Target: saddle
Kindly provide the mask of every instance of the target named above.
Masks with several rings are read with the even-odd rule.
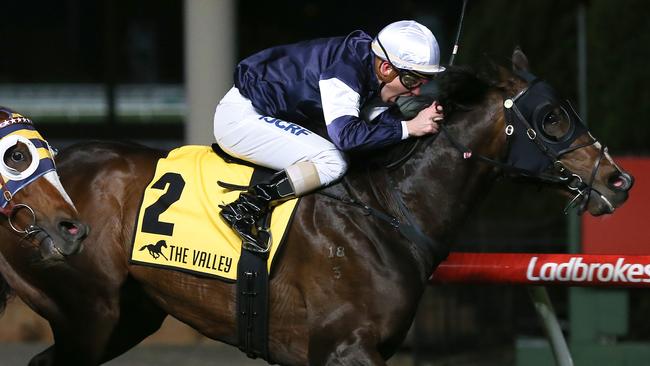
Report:
[[[257,167],[227,155],[216,146],[212,147],[206,146],[185,146],[171,151],[167,156],[158,161],[155,174],[143,195],[135,227],[130,263],[180,271],[199,276],[237,283],[237,319],[239,331],[239,348],[250,357],[262,357],[268,360],[268,275],[276,254],[284,239],[288,225],[298,203],[297,199],[286,201],[274,208],[273,215],[266,216],[265,223],[272,235],[271,245],[266,250],[252,251],[242,247],[242,241],[219,216],[219,205],[234,201],[239,195],[237,188],[244,189],[266,179],[272,174],[271,170]],[[218,185],[219,181],[233,183],[225,188]]]

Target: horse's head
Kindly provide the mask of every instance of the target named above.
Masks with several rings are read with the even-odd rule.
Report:
[[[507,163],[528,175],[549,182],[562,184],[574,197],[570,204],[578,206],[580,212],[587,210],[594,215],[608,214],[624,203],[633,184],[633,177],[619,168],[609,154],[606,147],[593,137],[569,102],[561,99],[550,85],[530,73],[528,69],[528,60],[521,50],[516,49],[513,54],[513,69],[514,73],[511,77],[513,87],[504,101],[506,131],[509,147]]]
[[[49,145],[38,133],[29,119],[4,107],[0,107],[0,168],[1,212],[5,217],[3,225],[37,247],[43,259],[62,259],[66,256],[80,252],[81,243],[88,233],[88,227],[79,221],[77,211],[61,184],[55,169],[53,152]]]

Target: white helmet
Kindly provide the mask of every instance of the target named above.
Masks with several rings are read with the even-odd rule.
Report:
[[[371,48],[375,55],[384,60],[388,61],[399,69],[408,70],[427,75],[431,75],[445,70],[445,68],[439,65],[440,57],[439,47],[436,39],[430,30],[422,24],[412,20],[405,20],[392,23],[383,28],[372,42]]]

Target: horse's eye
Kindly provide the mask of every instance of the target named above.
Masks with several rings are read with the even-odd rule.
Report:
[[[544,123],[545,125],[550,124],[555,124],[559,122],[560,122],[560,117],[557,113],[553,112],[551,112],[545,116]]]
[[[20,162],[24,160],[25,158],[24,154],[20,151],[13,151],[11,154],[11,160],[14,162]]]
[[[552,110],[545,114],[541,122],[541,127],[542,131],[547,138],[552,141],[558,141],[565,137],[570,130],[571,125],[570,123],[570,119],[566,112],[562,107],[558,109]]]
[[[21,172],[28,168],[32,161],[32,156],[29,150],[28,146],[21,142],[19,142],[5,150],[2,157],[5,168],[12,169]]]

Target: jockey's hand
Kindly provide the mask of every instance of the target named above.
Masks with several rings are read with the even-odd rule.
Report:
[[[437,133],[439,129],[439,124],[442,120],[444,116],[442,106],[435,101],[433,104],[419,112],[412,120],[406,121],[407,130],[410,137],[424,136],[424,135]]]

